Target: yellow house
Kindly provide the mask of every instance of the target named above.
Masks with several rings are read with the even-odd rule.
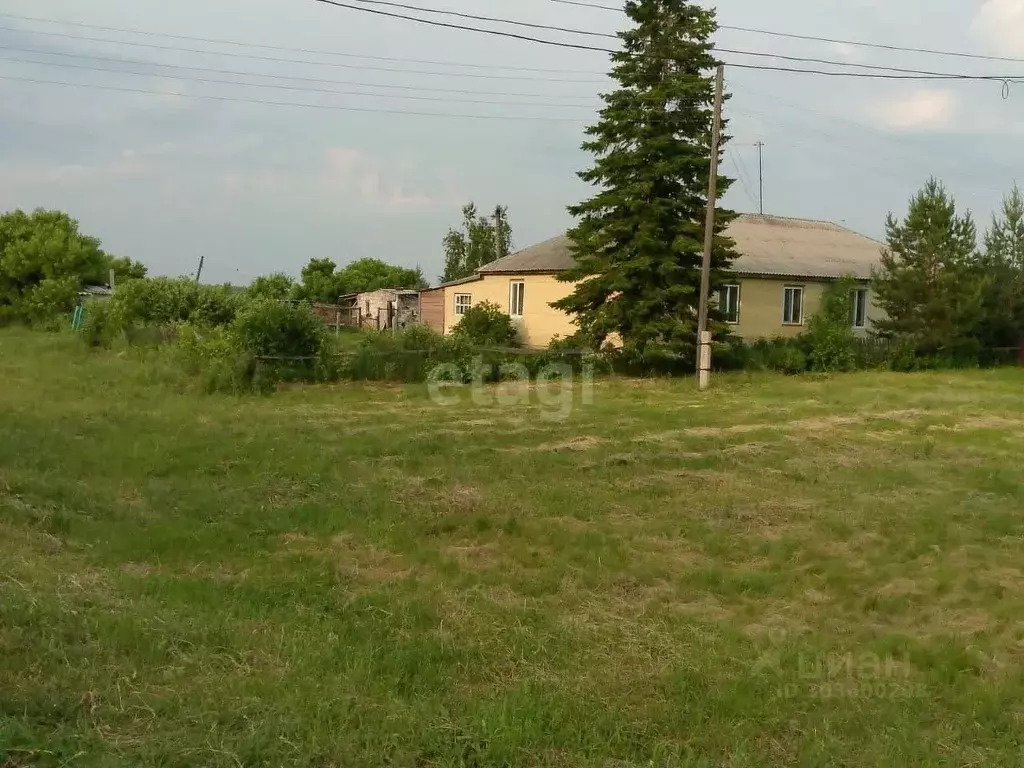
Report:
[[[819,306],[826,285],[840,277],[851,276],[862,283],[853,296],[850,315],[853,329],[865,333],[878,313],[868,286],[872,268],[880,262],[883,244],[830,222],[742,214],[730,226],[727,235],[735,240],[739,255],[732,267],[733,279],[717,293],[718,305],[738,335],[747,339],[798,335]],[[484,301],[499,305],[517,323],[525,346],[546,347],[554,338],[571,336],[577,329],[570,316],[550,305],[573,292],[574,284],[558,282],[557,275],[574,264],[568,237],[560,236],[488,264],[474,276],[422,293],[421,310],[424,321],[447,334],[469,308]]]

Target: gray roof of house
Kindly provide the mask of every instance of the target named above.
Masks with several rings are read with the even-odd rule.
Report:
[[[459,286],[461,285],[479,281],[481,279],[479,274],[474,274],[467,277],[442,283],[434,288],[429,288],[424,290],[435,290]]]
[[[740,274],[786,277],[835,278],[850,275],[859,279],[870,279],[872,268],[879,263],[884,244],[831,222],[742,214],[730,226],[726,234],[734,239],[739,256],[733,264],[733,271]],[[488,264],[479,270],[481,274],[537,273],[560,272],[574,265],[569,239],[562,235]]]

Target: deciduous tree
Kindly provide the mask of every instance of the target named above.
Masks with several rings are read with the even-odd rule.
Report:
[[[30,213],[19,210],[0,215],[0,319],[40,320],[60,312],[69,311],[77,300],[77,294],[83,286],[106,283],[110,259],[101,249],[99,239],[81,234],[77,221],[60,211],[38,209]]]
[[[113,270],[115,274],[115,282],[123,282],[129,280],[144,279],[148,273],[148,268],[142,263],[129,258],[119,257],[111,257],[108,264],[109,270]],[[104,276],[104,284],[109,278],[108,276]]]
[[[252,298],[261,298],[281,300],[289,298],[297,286],[295,282],[288,274],[276,273],[274,274],[257,277],[246,290],[246,294]]]
[[[329,259],[312,259],[302,271],[302,283],[296,287],[293,295],[297,298],[313,302],[335,303],[341,295],[371,291],[388,288],[417,290],[429,287],[420,269],[392,265],[377,259],[365,258],[351,263],[339,271],[335,262]]]
[[[352,293],[372,291],[388,288],[419,290],[428,286],[419,268],[408,268],[392,265],[377,259],[365,258],[351,263],[341,271],[339,277],[345,293]]]
[[[443,283],[472,276],[484,265],[510,254],[512,246],[512,228],[509,222],[507,206],[497,205],[490,218],[481,215],[473,202],[463,207],[463,221],[461,230],[450,229],[443,241],[445,253],[445,271],[441,279]]]

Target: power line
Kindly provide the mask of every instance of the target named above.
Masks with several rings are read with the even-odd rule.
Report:
[[[564,117],[516,115],[490,115],[408,111],[293,102],[283,102],[242,98],[217,95],[170,92],[112,86],[89,83],[79,83],[13,76],[0,74],[0,80],[102,90],[127,93],[175,97],[272,106],[292,107],[330,111],[427,117],[437,117],[469,119],[531,121],[577,123],[587,123],[589,120]]]
[[[61,51],[50,51],[0,45],[0,49],[45,56],[57,56],[120,64],[126,64],[227,75],[348,86],[381,88],[386,90],[423,91],[472,95],[526,97],[560,99],[569,97],[558,94],[546,94],[498,91],[494,92],[413,85],[401,85],[338,80],[290,75],[277,75],[254,72],[168,64],[143,60],[99,56]],[[0,56],[0,60],[48,66],[74,66],[44,61],[21,59],[16,57]],[[97,71],[107,71],[117,73],[159,75],[155,73],[134,73],[119,69],[93,68]],[[595,104],[578,104],[559,102],[548,106],[598,106]]]
[[[802,59],[762,53],[720,49],[724,52],[743,55],[764,56],[840,66],[878,69],[884,72],[866,72],[834,71],[724,62],[734,68],[764,71],[797,73],[823,76],[870,79],[907,80],[954,80],[1000,82],[1004,83],[1004,95],[1009,83],[1024,78],[1024,74],[1002,75],[975,75],[964,73],[932,73],[893,67],[878,67],[821,59]],[[557,41],[534,37],[528,35],[421,18],[333,0],[314,0],[320,3],[350,10],[409,21],[425,25],[508,38],[555,47],[615,54],[622,54],[620,50],[582,44]],[[403,5],[423,12],[459,15],[452,12],[435,9]],[[380,3],[384,0],[353,0],[357,2],[369,2]],[[540,25],[541,27],[561,31],[566,29]],[[515,23],[491,17],[486,17],[491,20]]]
[[[745,178],[741,169],[737,162],[736,157],[731,153],[727,153],[727,157],[732,163],[735,169],[742,188],[752,204],[757,205],[756,201],[750,191],[746,178]]]
[[[381,16],[405,20],[436,27],[472,32],[558,47],[580,50],[607,53],[618,53],[612,49],[594,46],[541,39],[517,33],[475,27],[447,22],[424,19],[363,6],[353,5],[332,0],[314,0],[320,3],[350,10]]]
[[[0,18],[128,34],[211,44],[243,47],[286,52],[352,58],[398,63],[409,63],[467,68],[472,69],[513,71],[547,73],[605,75],[605,73],[588,70],[574,70],[541,68],[433,60],[412,59],[363,54],[355,54],[321,49],[299,48],[243,42],[219,38],[206,38],[118,27],[114,27],[12,14],[0,13]],[[41,31],[6,27],[0,27],[4,31],[27,32],[37,34],[54,34]],[[212,51],[202,51],[216,55],[227,55]],[[101,41],[105,42],[124,42],[122,41]]]
[[[134,41],[117,40],[108,38],[78,35],[60,32],[37,30],[29,30],[0,26],[0,31],[8,31],[89,42],[94,42],[181,53],[191,53],[277,63],[389,72],[407,74],[482,79],[521,81],[550,82],[597,85],[606,81],[589,79],[557,78],[503,75],[478,73],[434,71],[364,65],[339,62],[298,59],[191,48]],[[339,56],[346,55],[335,53]]]
[[[286,85],[275,83],[251,83],[239,81],[156,73],[61,62],[49,62],[20,59],[12,57],[0,57],[1,60],[30,64],[156,78],[180,80],[209,84],[219,84],[255,88],[263,88],[306,93],[319,93],[350,96],[368,96],[376,98],[438,102],[517,106],[556,108],[560,107],[596,109],[599,105],[589,104],[506,101],[443,98],[432,96],[387,94]],[[177,69],[191,70],[196,68],[186,67],[173,67]],[[157,65],[170,67],[173,65]]]
[[[30,30],[0,26],[0,30],[71,39],[160,50],[239,58],[279,63],[391,72],[416,75],[583,84],[598,84],[604,81],[569,78],[544,78],[429,70],[419,70],[296,59],[174,46],[80,35],[42,30]],[[914,80],[968,80],[1002,82],[1013,82],[1024,75],[978,75],[932,72],[811,58],[795,57],[730,49],[717,49],[724,53],[761,57],[882,71],[893,75],[878,75],[871,72],[843,72],[726,62],[734,68],[840,77],[858,77],[872,79]],[[354,10],[403,19],[425,24],[506,37],[553,46],[596,51],[612,54],[619,52],[612,49],[548,40],[512,33],[440,22],[326,0],[316,1]],[[443,66],[464,66],[453,62],[427,62],[419,60],[364,56],[337,52],[321,52],[329,55],[382,60],[433,63]],[[263,48],[268,46],[181,36],[168,37]],[[145,35],[161,34],[113,27],[100,27],[105,29]]]
[[[550,0],[553,2],[576,6],[612,11],[620,13],[624,13],[624,9],[621,7],[617,7],[607,6],[574,0]]]
[[[1010,78],[1000,76],[980,76],[966,75],[959,73],[939,72],[887,66],[849,62],[841,62],[834,60],[809,57],[803,57],[772,53],[745,51],[714,46],[716,51],[736,55],[776,59],[792,62],[822,64],[864,69],[876,71],[927,76],[931,79],[963,79],[968,77],[989,78],[1000,81]],[[1022,73],[1013,77],[1024,77],[1024,73]]]
[[[894,45],[797,34],[737,26],[721,25],[721,29],[788,39],[861,47],[895,52],[914,53],[919,54],[1008,63],[1024,63],[1024,59],[1020,58],[977,54],[953,51],[947,51],[916,47],[898,46]]]
[[[917,47],[895,45],[782,32],[771,30],[722,24],[718,29],[796,40],[844,45],[896,52],[900,52],[1008,63],[1024,63],[1024,58],[978,54]],[[620,14],[625,12],[622,7],[609,6],[577,0],[549,0],[554,3],[615,12]]]
[[[614,34],[574,28],[526,22],[491,16],[478,15],[395,2],[388,0],[354,0],[363,4],[391,7],[459,18],[505,24],[534,29],[564,32],[565,33],[615,39],[619,39],[618,35]],[[715,50],[725,54],[776,59],[801,63],[811,63],[907,74],[926,75],[937,78],[959,79],[960,74],[917,70],[905,68],[841,61],[829,59],[802,57],[764,52],[758,52],[726,48],[716,45]],[[999,80],[1007,79],[1000,76]]]
[[[461,12],[411,5],[385,0],[353,0],[357,2],[370,5],[391,7],[431,14],[442,15],[471,20],[498,23],[533,29],[555,31],[578,35],[618,39],[618,35],[610,33],[555,26],[489,16],[469,14]]]

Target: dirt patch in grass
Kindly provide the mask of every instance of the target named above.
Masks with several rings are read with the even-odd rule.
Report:
[[[336,560],[339,569],[359,579],[377,583],[385,583],[403,580],[413,572],[413,568],[402,555],[384,550],[366,542],[360,542],[348,534],[341,534],[332,538],[329,552]]]
[[[579,436],[566,441],[542,444],[532,449],[539,452],[583,452],[595,449],[606,442],[604,439],[594,436]]]
[[[908,409],[874,413],[867,412],[854,414],[815,417],[786,421],[759,423],[737,424],[720,427],[697,427],[684,430],[682,434],[698,437],[717,437],[747,434],[763,430],[795,431],[813,433],[822,433],[840,427],[852,426],[875,420],[895,420],[900,421],[916,419],[926,412],[918,409]],[[667,437],[677,433],[663,433]]]
[[[279,537],[282,544],[285,548],[291,551],[305,552],[322,551],[322,548],[316,539],[306,534],[299,532],[288,532],[283,534]]]
[[[1003,430],[1014,429],[1018,429],[1024,426],[1024,419],[1015,419],[998,416],[978,416],[969,418],[959,422],[953,427],[954,431],[965,430],[976,430],[999,429]]]
[[[472,486],[458,484],[450,488],[440,491],[438,495],[439,499],[446,507],[449,513],[457,513],[468,514],[479,508],[484,500],[484,493],[479,489]]]
[[[159,572],[160,569],[152,564],[144,563],[129,562],[122,565],[120,571],[125,574],[137,578],[148,578]]]
[[[491,571],[500,567],[507,561],[501,556],[498,542],[489,542],[485,543],[466,543],[458,545],[450,545],[444,549],[444,554],[459,564],[461,568],[471,571]]]

